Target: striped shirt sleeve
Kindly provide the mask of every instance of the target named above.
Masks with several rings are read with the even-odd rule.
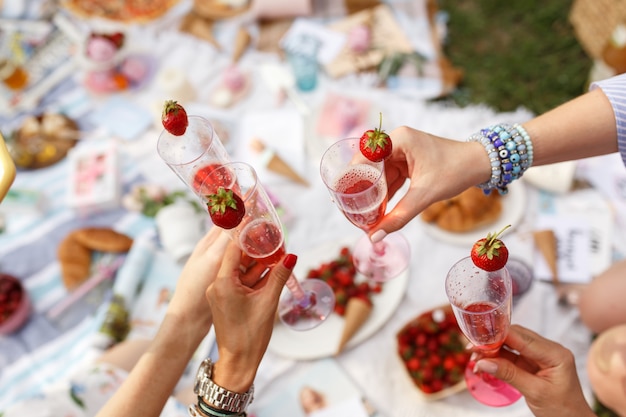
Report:
[[[617,132],[618,148],[624,165],[626,165],[626,73],[625,73],[604,80],[592,83],[589,90],[600,88],[608,98],[612,106],[615,116]]]

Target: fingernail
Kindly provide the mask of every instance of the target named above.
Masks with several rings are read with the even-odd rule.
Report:
[[[382,241],[385,237],[388,234],[383,230],[382,229],[377,231],[371,235],[370,239],[372,243],[376,243]]]
[[[294,267],[297,261],[297,256],[293,254],[289,254],[284,258],[283,263],[283,264],[286,268],[291,269]]]
[[[497,372],[498,367],[496,363],[492,361],[484,360],[480,360],[476,363],[473,371],[475,372],[480,371],[493,375]]]

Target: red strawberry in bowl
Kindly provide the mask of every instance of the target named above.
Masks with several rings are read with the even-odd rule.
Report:
[[[511,225],[507,225],[497,233],[488,233],[486,238],[482,238],[475,242],[471,250],[471,258],[473,262],[477,267],[487,271],[495,271],[504,267],[507,262],[509,253],[507,248],[503,242],[498,237]]]
[[[173,100],[167,100],[164,104],[161,118],[163,127],[171,134],[177,136],[182,136],[185,132],[188,125],[188,119],[187,114],[182,105]]]
[[[392,141],[388,134],[382,130],[382,112],[380,115],[380,123],[378,128],[368,130],[360,137],[359,145],[361,153],[368,159],[374,162],[379,162],[389,157],[392,151]]]
[[[467,342],[458,325],[450,305],[445,305],[422,313],[407,323],[396,335],[397,352],[411,381],[420,391],[426,400],[438,400],[463,390],[466,386],[463,375],[471,354],[465,347]]]
[[[215,225],[224,229],[232,229],[238,226],[241,222],[245,214],[245,208],[244,203],[240,196],[233,192],[232,190],[220,187],[215,194],[211,194],[207,196],[207,206],[211,219]]]

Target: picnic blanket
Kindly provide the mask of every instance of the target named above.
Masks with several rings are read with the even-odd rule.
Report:
[[[7,213],[8,225],[7,232],[0,235],[0,262],[3,272],[19,277],[27,289],[33,305],[33,314],[25,326],[13,335],[0,337],[0,410],[17,401],[28,398],[65,381],[80,366],[98,356],[102,348],[97,339],[113,291],[120,276],[132,277],[136,291],[129,306],[131,331],[128,337],[150,338],[158,327],[182,267],[160,248],[154,220],[137,213],[118,208],[82,215],[67,206],[64,199],[67,189],[67,160],[42,171],[20,172],[12,189],[37,190],[46,198],[42,212]],[[58,244],[71,230],[88,226],[110,227],[133,238],[133,246],[127,254],[96,255],[93,262],[92,274],[109,273],[108,277],[81,299],[59,310],[69,295],[62,282],[56,250]],[[121,182],[124,191],[142,179],[131,158],[121,154]]]

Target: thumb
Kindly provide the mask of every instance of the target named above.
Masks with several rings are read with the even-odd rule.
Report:
[[[481,371],[494,376],[498,379],[508,383],[515,388],[524,393],[536,383],[534,375],[518,367],[512,362],[503,358],[490,358],[488,359],[481,359],[476,362],[474,371]]]
[[[293,254],[288,254],[282,258],[283,261],[274,266],[270,272],[268,279],[267,284],[273,295],[277,297],[279,296],[285,284],[291,275],[297,261],[297,256]]]
[[[383,239],[386,235],[400,230],[423,210],[422,201],[418,193],[412,192],[410,188],[409,190],[398,202],[390,212],[385,215],[381,221],[373,231],[369,233],[371,241],[375,243]]]

